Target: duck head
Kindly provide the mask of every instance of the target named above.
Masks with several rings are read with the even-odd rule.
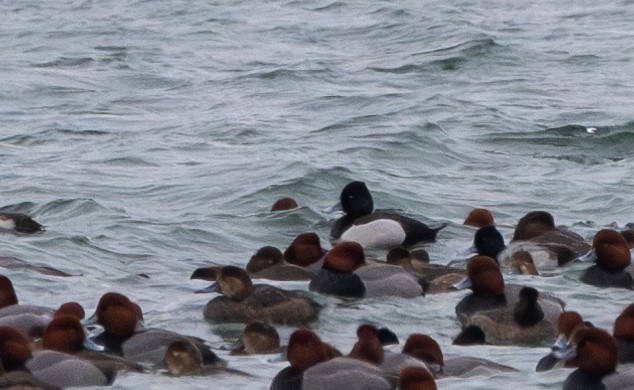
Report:
[[[14,288],[10,279],[4,275],[0,275],[0,308],[1,308],[16,304],[18,303],[18,301]]]
[[[598,328],[591,328],[583,327],[574,332],[565,348],[555,353],[558,358],[567,361],[568,365],[573,367],[577,367],[585,373],[588,377],[599,380],[606,375],[614,372],[618,362],[618,348],[615,339],[607,332]]]
[[[348,273],[352,272],[355,270],[365,262],[365,257],[363,248],[359,243],[353,242],[341,242],[327,252],[324,258],[323,268],[334,271]]]
[[[384,352],[382,344],[379,338],[378,329],[372,325],[365,324],[358,327],[357,332],[358,340],[353,347],[349,355],[351,357],[378,365],[384,360]]]
[[[128,338],[143,327],[143,318],[141,309],[137,304],[132,302],[129,298],[122,294],[114,292],[109,292],[102,295],[93,316],[84,322],[86,324],[97,323],[103,327],[105,332],[122,339]]]
[[[0,326],[0,362],[3,369],[8,372],[10,371],[24,369],[24,364],[32,357],[29,341],[17,330],[13,328],[5,326]]]
[[[328,348],[313,331],[305,329],[298,329],[291,334],[287,348],[287,356],[291,367],[297,371],[303,371],[317,364],[328,360],[333,357]]]
[[[555,229],[554,217],[549,212],[543,211],[531,211],[521,218],[518,222],[512,240],[517,241],[529,240],[545,232]]]
[[[467,268],[467,277],[453,286],[458,289],[470,288],[475,295],[488,295],[499,296],[504,295],[504,281],[500,270],[496,262],[492,258],[485,256],[475,256],[468,261]]]
[[[401,370],[398,381],[398,388],[401,390],[438,390],[434,379],[431,373],[426,369],[422,367],[409,366]]]
[[[478,254],[484,256],[488,256],[497,261],[498,254],[504,250],[506,246],[505,247],[504,239],[501,233],[497,230],[495,226],[490,225],[479,228],[474,235],[474,246]]]
[[[493,215],[491,211],[487,209],[483,208],[476,208],[471,210],[465,219],[463,225],[471,226],[480,228],[486,226],[491,226],[495,225]]]
[[[365,183],[360,181],[353,181],[344,187],[340,195],[340,199],[341,205],[345,213],[351,218],[355,218],[370,214],[373,212],[374,208],[372,197]]]
[[[402,353],[412,356],[426,363],[430,366],[438,366],[437,374],[442,375],[444,364],[444,357],[441,349],[438,343],[434,339],[427,335],[421,334],[411,334],[407,339],[403,348]]]
[[[591,252],[578,259],[582,261],[595,261],[599,267],[608,271],[614,272],[622,270],[631,264],[631,255],[628,244],[624,237],[617,231],[610,229],[602,229],[594,236]]]
[[[246,267],[246,271],[251,274],[256,273],[275,265],[283,263],[283,255],[281,251],[277,248],[272,246],[264,246],[259,249],[250,259]],[[215,270],[214,273],[213,280],[216,280],[216,276],[217,272]],[[205,280],[211,280],[210,278]],[[194,275],[191,276],[194,278]]]
[[[316,262],[322,258],[324,253],[323,249],[322,249],[319,237],[316,233],[310,232],[299,234],[284,252],[284,259],[289,263],[297,265],[302,267],[306,267]]]

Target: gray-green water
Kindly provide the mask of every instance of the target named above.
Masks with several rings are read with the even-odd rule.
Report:
[[[0,82],[0,206],[29,213],[46,226],[46,232],[32,236],[0,233],[0,254],[81,274],[67,279],[15,269],[0,270],[12,279],[21,302],[54,305],[73,298],[92,311],[101,293],[123,291],[141,304],[148,324],[194,334],[221,345],[219,333],[202,319],[202,307],[211,297],[192,293],[205,284],[188,280],[193,269],[213,262],[243,265],[260,245],[286,247],[297,233],[315,230],[326,245],[332,215],[322,211],[337,200],[340,189],[350,180],[366,181],[378,207],[399,208],[420,219],[451,223],[428,248],[435,263],[448,263],[469,245],[474,231],[459,225],[473,206],[491,207],[508,241],[514,223],[530,209],[550,210],[558,222],[590,238],[602,226],[619,227],[634,220],[634,60],[634,2],[620,1],[604,4],[591,1],[555,2],[415,1],[131,1],[127,2],[69,1],[2,3]],[[365,320],[387,325],[403,339],[411,332],[427,332],[436,337],[446,352],[485,357],[522,369],[518,374],[438,381],[440,389],[488,388],[558,389],[568,372],[534,373],[534,366],[545,350],[508,347],[458,348],[449,344],[458,331],[453,309],[464,292],[409,300],[375,299],[342,306],[336,299],[320,298],[329,304],[313,330],[346,352],[354,342],[356,326]],[[521,281],[555,293],[596,325],[611,329],[614,317],[633,299],[631,291],[602,290],[577,283],[580,266],[573,266],[533,279],[508,276],[506,281]],[[229,376],[175,379],[162,376],[120,375],[114,388],[266,388],[283,363],[268,363],[269,357],[231,358],[228,364],[256,375],[251,381]],[[289,213],[270,214],[267,209],[280,196],[294,196],[303,208]],[[307,288],[303,283],[287,283],[288,288]],[[279,328],[285,340],[293,329]]]

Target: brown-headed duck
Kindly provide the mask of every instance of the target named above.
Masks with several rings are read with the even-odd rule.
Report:
[[[563,311],[563,303],[558,299],[546,294],[541,294],[534,288],[511,284],[505,284],[502,274],[495,260],[485,256],[475,256],[467,263],[467,277],[455,287],[458,288],[470,288],[473,292],[461,300],[456,307],[456,313],[463,330],[473,332],[475,328],[479,328],[484,335],[485,343],[500,345],[533,345],[547,342],[555,332],[558,317]],[[464,343],[464,335],[460,335],[457,339]]]
[[[536,371],[543,371],[566,366],[566,362],[559,359],[556,354],[564,348],[565,348],[573,333],[578,329],[582,327],[591,326],[589,323],[583,321],[582,315],[575,311],[564,311],[559,317],[557,325],[557,330],[556,339],[551,348],[551,352],[540,360],[537,364]]]
[[[112,384],[118,371],[131,371],[142,372],[143,368],[139,365],[128,362],[117,356],[86,349],[85,346],[94,347],[86,340],[84,328],[76,317],[62,314],[55,317],[48,325],[44,333],[42,342],[43,350],[35,351],[31,359],[25,365],[35,377],[45,382],[61,387],[69,387],[102,386]]]
[[[10,327],[0,326],[0,366],[2,370],[0,377],[0,387],[8,389],[25,389],[56,390],[62,388],[44,382],[34,377],[28,370],[25,365],[32,357],[31,347],[29,340],[23,336],[21,332]]]
[[[580,280],[585,283],[600,287],[614,287],[630,289],[634,289],[634,279],[628,269],[631,263],[631,255],[628,244],[623,236],[617,231],[610,229],[602,229],[595,234],[593,241],[592,248],[585,256],[578,258],[582,261],[594,262],[596,263],[585,270],[581,275]]]
[[[306,370],[312,367],[341,355],[341,353],[327,343],[322,342],[320,338],[312,331],[305,329],[298,329],[292,333],[289,339],[287,349],[287,354],[289,366],[283,369],[274,377],[270,386],[270,390],[302,390],[303,375]]]
[[[208,302],[204,309],[204,315],[207,320],[216,323],[246,323],[256,321],[261,321],[276,324],[298,325],[308,323],[317,319],[322,306],[310,298],[302,291],[289,291],[265,284],[253,284],[247,273],[244,269],[233,266],[223,266],[219,271],[216,278],[216,282],[209,291],[214,291],[223,294]]]
[[[293,199],[289,197],[283,197],[277,199],[272,206],[270,211],[274,212],[277,211],[283,211],[295,209],[299,207],[298,203]]]
[[[10,230],[14,230],[18,232],[25,233],[35,233],[43,230],[43,226],[34,220],[29,216],[25,214],[20,213],[16,213],[0,212],[0,228]]]
[[[247,271],[252,278],[262,278],[272,280],[310,280],[315,273],[319,270],[325,251],[322,247],[319,237],[315,232],[306,232],[298,235],[283,253],[279,249],[269,246],[262,247],[251,258],[246,267]]]
[[[362,246],[356,242],[341,242],[327,252],[321,269],[309,283],[309,290],[336,296],[358,298],[362,297],[395,296],[410,298],[422,295],[423,289],[420,283],[420,278],[398,266],[381,263],[366,263],[365,254]]]
[[[491,211],[485,208],[473,208],[469,213],[465,219],[462,225],[470,226],[478,228],[486,226],[494,226],[495,224],[493,215]]]
[[[345,215],[334,222],[330,233],[331,239],[334,243],[341,241],[354,241],[359,243],[366,249],[390,249],[401,246],[409,247],[420,242],[431,242],[435,240],[438,232],[446,226],[446,223],[436,228],[431,228],[423,223],[395,212],[383,210],[375,210],[372,197],[365,183],[358,181],[354,181],[345,186],[340,195],[340,205]]]
[[[123,356],[127,360],[134,362],[145,363],[156,365],[161,365],[167,348],[173,341],[185,340],[194,344],[200,351],[206,365],[222,364],[224,363],[211,349],[204,340],[191,336],[183,335],[172,331],[155,328],[144,328],[141,308],[124,295],[116,292],[109,292],[102,295],[93,316],[84,322],[84,325],[97,324],[103,326],[103,332],[91,339],[97,344],[104,346],[107,351]]]
[[[618,361],[618,345],[612,336],[604,330],[592,327],[582,327],[574,332],[565,348],[557,352],[557,357],[568,362],[568,366],[578,368],[566,378],[562,390],[588,390],[631,389],[634,382],[634,376],[616,372]]]
[[[428,367],[436,378],[453,377],[466,377],[485,374],[488,375],[498,372],[514,372],[519,370],[514,368],[481,358],[461,356],[455,357],[445,358],[439,344],[432,337],[422,334],[411,334],[407,339],[402,349],[402,353],[412,356],[426,363]]]
[[[556,226],[552,214],[545,211],[533,211],[528,213],[518,221],[511,241],[504,251],[497,256],[501,264],[509,263],[513,254],[520,250],[528,251],[531,255],[537,269],[552,268],[563,265],[584,254],[590,249],[590,245],[577,233]]]

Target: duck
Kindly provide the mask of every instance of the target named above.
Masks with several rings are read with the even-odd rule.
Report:
[[[431,337],[427,335],[419,333],[414,333],[409,335],[402,349],[402,353],[416,358],[426,363],[434,378],[438,379],[448,377],[467,377],[484,374],[489,375],[493,373],[506,372],[517,372],[518,370],[512,367],[494,362],[490,360],[481,358],[462,356],[458,356],[449,358],[445,358],[439,344]]]
[[[99,325],[103,328],[103,332],[91,338],[93,342],[104,347],[109,352],[123,357],[128,361],[139,363],[145,363],[158,367],[162,366],[167,347],[174,341],[183,340],[190,342],[198,348],[203,359],[205,365],[225,365],[224,361],[217,356],[207,344],[205,340],[171,331],[158,328],[146,328],[143,322],[142,310],[139,305],[133,302],[126,296],[117,292],[107,292],[102,295],[92,316],[83,322],[83,326]]]
[[[298,235],[287,248],[283,253],[277,248],[270,246],[266,246],[259,249],[251,258],[246,267],[246,269],[252,279],[261,278],[272,280],[284,281],[299,280],[310,280],[321,267],[321,262],[326,251],[322,248],[319,236],[313,232],[306,232]]]
[[[245,269],[235,266],[223,266],[218,271],[216,281],[208,291],[215,292],[222,294],[208,302],[203,311],[205,319],[213,323],[244,323],[256,321],[261,321],[273,324],[300,325],[309,323],[318,319],[319,313],[323,306],[312,299],[305,293],[301,291],[288,291],[266,284],[253,284]]]
[[[556,339],[551,348],[551,352],[538,361],[536,368],[536,372],[546,371],[554,368],[565,367],[565,362],[561,360],[556,356],[566,345],[574,332],[581,327],[591,326],[591,324],[584,322],[583,318],[577,311],[564,311],[559,317],[557,325],[557,330]]]
[[[593,239],[592,248],[586,255],[579,258],[579,260],[589,262],[597,263],[587,268],[581,275],[580,280],[585,283],[600,287],[613,287],[630,289],[634,289],[634,279],[628,267],[631,265],[631,254],[626,239],[618,232],[611,229],[601,229],[595,235]]]
[[[531,211],[526,214],[518,221],[511,240],[509,244],[503,252],[499,254],[498,259],[502,265],[511,263],[512,255],[519,250],[528,251],[531,255],[537,269],[545,269],[554,268],[566,264],[584,254],[590,249],[590,245],[578,234],[572,231],[560,228],[555,225],[553,214],[546,211]]]
[[[143,367],[137,364],[130,363],[119,357],[86,349],[94,346],[85,339],[85,331],[78,318],[72,315],[61,314],[56,316],[48,325],[44,333],[42,342],[43,350],[34,351],[31,359],[26,362],[26,367],[38,380],[64,388],[69,387],[103,386],[112,384],[118,371],[127,371],[144,372]]]
[[[336,243],[342,241],[354,241],[360,243],[365,249],[390,249],[401,246],[410,247],[418,243],[435,241],[438,232],[446,226],[446,223],[436,228],[431,228],[423,223],[395,212],[383,210],[375,210],[372,197],[365,183],[360,181],[353,181],[345,186],[340,195],[340,203],[345,215],[334,222],[330,234],[331,242]]]
[[[538,275],[532,256],[529,251],[521,249],[514,250],[509,254],[505,253],[507,247],[504,241],[504,237],[494,225],[485,225],[477,229],[474,235],[474,240],[472,250],[475,254],[490,257],[496,261],[500,267],[509,272],[530,275]],[[504,261],[500,262],[501,257]]]
[[[43,226],[34,220],[29,216],[22,213],[18,213],[0,212],[0,228],[8,230],[13,230],[17,232],[30,234],[39,232],[43,230]]]
[[[605,330],[594,327],[584,327],[574,332],[565,347],[556,354],[559,359],[567,361],[569,366],[577,368],[564,380],[563,390],[586,390],[629,389],[634,381],[634,376],[630,373],[620,373],[616,371],[618,363],[618,346],[614,338]]]
[[[322,341],[313,331],[306,329],[297,329],[291,335],[288,342],[287,351],[289,366],[279,371],[273,379],[270,386],[270,390],[303,390],[302,384],[304,372],[310,368],[319,364],[340,356],[342,355],[337,349]]]
[[[632,303],[623,310],[616,319],[613,326],[613,335],[618,345],[618,355],[620,363],[630,363],[634,362],[634,303]]]
[[[2,368],[2,373],[0,376],[0,387],[10,389],[31,388],[35,389],[54,390],[62,389],[61,387],[46,383],[38,379],[26,368],[26,364],[32,357],[30,342],[20,331],[6,326],[0,326],[0,365]]]
[[[420,278],[398,266],[375,262],[366,262],[364,250],[361,244],[351,241],[347,241],[337,244],[327,252],[320,270],[309,283],[309,290],[325,294],[351,298],[390,296],[398,296],[406,298],[411,298],[423,295],[423,289],[420,283]]]
[[[299,208],[299,206],[297,202],[292,198],[288,197],[281,197],[276,200],[271,207],[270,211],[272,212],[281,211],[285,211]]]
[[[461,300],[456,307],[456,314],[464,332],[454,340],[454,344],[463,343],[468,339],[464,333],[483,334],[485,343],[497,345],[532,345],[541,344],[550,339],[555,332],[558,317],[563,312],[564,302],[548,294],[544,294],[531,287],[512,284],[505,284],[502,274],[496,262],[492,258],[484,256],[475,256],[467,263],[467,277],[455,286],[457,289],[470,288],[473,292]]]

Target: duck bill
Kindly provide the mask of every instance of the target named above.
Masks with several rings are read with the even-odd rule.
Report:
[[[551,348],[553,352],[563,350],[567,348],[568,346],[568,342],[567,338],[565,334],[560,334],[557,338],[552,347]]]
[[[576,357],[577,353],[577,352],[576,348],[572,345],[568,343],[568,345],[567,343],[563,349],[561,349],[553,350],[551,354],[556,358],[559,360],[570,360]]]
[[[200,290],[195,291],[195,293],[210,293],[215,292],[219,293],[221,292],[220,287],[218,283],[212,283],[212,284],[205,288]]]
[[[459,290],[468,289],[472,287],[472,283],[470,279],[468,277],[464,277],[463,279],[456,283],[452,285],[453,288],[457,290]]]
[[[595,249],[592,249],[584,255],[577,258],[576,261],[583,262],[592,262],[590,263],[596,262],[597,258],[596,251]]]
[[[478,250],[476,249],[475,245],[472,245],[472,246],[466,249],[459,251],[457,255],[460,257],[470,258],[478,254]]]
[[[337,212],[341,212],[343,211],[343,207],[340,201],[337,203],[323,210],[324,213],[328,213],[331,214]]]
[[[86,335],[85,339],[83,343],[83,347],[87,350],[95,352],[101,352],[105,351],[105,347],[101,345],[97,344],[92,340],[90,339],[88,334],[86,334]]]

